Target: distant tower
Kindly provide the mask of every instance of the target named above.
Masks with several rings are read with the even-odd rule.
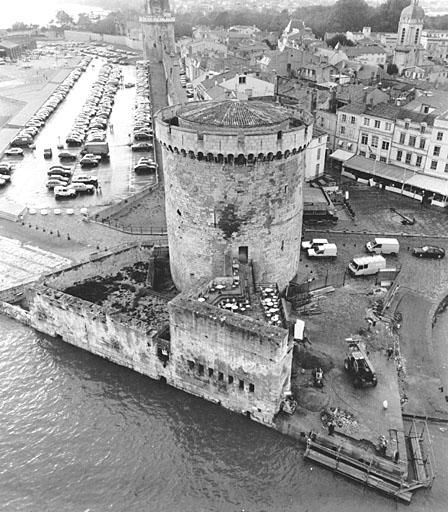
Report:
[[[162,148],[164,170],[168,237],[170,253],[171,272],[176,286],[183,291],[209,277],[231,275],[233,261],[252,264],[256,282],[277,283],[282,289],[297,273],[300,254],[303,205],[302,192],[305,170],[305,150],[311,138],[312,129],[295,118],[290,111],[275,104],[253,101],[225,100],[189,103],[163,109],[155,116],[156,136]]]
[[[423,28],[425,13],[423,9],[418,6],[418,0],[411,0],[411,5],[403,9],[400,18],[398,29],[397,45],[394,51],[394,57],[393,61],[401,73],[405,68],[422,65],[423,60],[423,55],[424,49],[421,43],[421,37]]]
[[[175,52],[174,27],[175,19],[170,10],[169,0],[145,0],[145,15],[139,17],[142,28],[144,58],[153,62],[158,62],[162,60],[164,51],[169,54]]]

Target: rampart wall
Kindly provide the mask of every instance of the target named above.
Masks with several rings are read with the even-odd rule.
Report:
[[[275,415],[279,410],[285,392],[289,389],[292,358],[292,348],[288,341],[288,331],[274,327],[245,316],[232,314],[188,297],[184,294],[173,299],[169,305],[171,329],[171,348],[176,367],[176,374],[183,390],[221,404],[231,410],[248,415],[264,424],[272,424]]]

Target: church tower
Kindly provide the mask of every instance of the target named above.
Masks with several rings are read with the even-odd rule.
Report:
[[[411,0],[411,5],[403,9],[400,18],[398,29],[397,45],[394,51],[394,56],[393,63],[397,66],[400,73],[406,68],[421,65],[423,61],[423,55],[424,49],[421,43],[421,38],[425,14],[424,10],[418,5],[418,0]]]
[[[139,18],[142,27],[144,59],[154,62],[159,62],[163,60],[163,54],[166,53],[170,54],[175,52],[174,27],[175,19],[170,10],[169,0],[145,0],[145,14]]]

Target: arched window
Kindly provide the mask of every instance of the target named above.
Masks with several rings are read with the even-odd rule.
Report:
[[[245,165],[246,163],[246,159],[244,154],[239,154],[237,158],[236,164],[239,165]]]

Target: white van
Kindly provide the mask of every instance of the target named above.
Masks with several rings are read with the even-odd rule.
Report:
[[[337,248],[336,244],[332,243],[329,243],[308,249],[308,257],[311,258],[315,257],[319,257],[326,258],[324,257],[333,258],[337,258]]]
[[[367,242],[365,246],[366,250],[370,253],[381,254],[392,254],[396,255],[399,251],[400,246],[398,240],[393,238],[375,238],[374,240]]]
[[[356,257],[351,260],[348,266],[349,271],[355,276],[366,275],[372,275],[378,273],[380,269],[386,268],[386,260],[383,256],[379,255],[375,255],[373,256],[366,256]]]

